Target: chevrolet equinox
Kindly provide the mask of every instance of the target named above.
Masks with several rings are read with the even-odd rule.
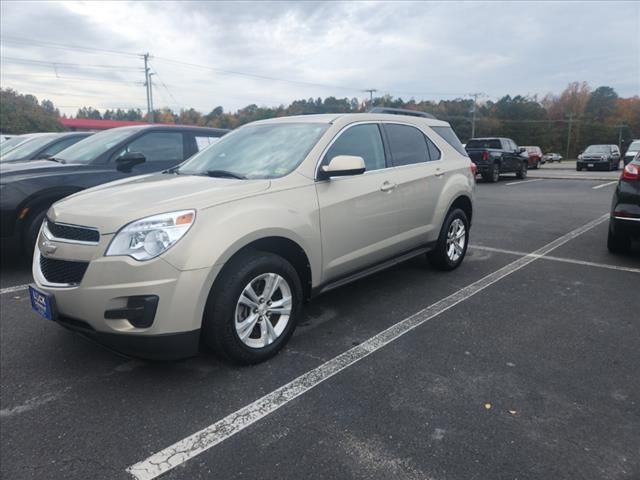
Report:
[[[468,245],[475,183],[473,165],[448,123],[433,118],[383,113],[313,115],[272,119],[244,125],[183,163],[164,172],[119,180],[74,194],[54,204],[47,213],[38,236],[33,262],[34,284],[30,289],[32,307],[46,318],[131,355],[146,358],[176,358],[195,354],[202,343],[232,361],[248,364],[263,361],[275,355],[289,340],[299,319],[303,302],[318,294],[417,255],[426,254],[434,267],[449,271],[461,265]]]

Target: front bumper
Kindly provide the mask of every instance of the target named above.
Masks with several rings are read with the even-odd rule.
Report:
[[[62,241],[55,246],[61,247],[53,253],[46,254],[47,258],[78,260],[90,260],[80,283],[73,285],[48,282],[41,269],[40,259],[43,242],[52,243],[41,236],[34,254],[33,271],[36,287],[52,296],[55,302],[58,322],[65,327],[79,332],[123,353],[148,358],[180,358],[197,353],[199,336],[205,304],[213,281],[219,270],[217,267],[182,271],[177,269],[160,257],[146,262],[140,262],[125,256],[83,258],[83,250],[96,247],[62,245]],[[158,297],[151,319],[138,326],[126,317],[132,306],[131,297]],[[120,319],[114,312],[123,312]]]
[[[577,160],[575,165],[579,168],[590,169],[598,169],[609,170],[610,164],[609,160],[603,160]]]

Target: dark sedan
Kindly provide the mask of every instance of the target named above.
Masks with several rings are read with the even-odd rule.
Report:
[[[90,132],[66,132],[62,133],[44,133],[32,136],[26,140],[0,156],[0,163],[44,159],[52,157],[61,151],[82,140],[93,134]]]
[[[608,249],[613,253],[623,253],[629,251],[633,239],[640,239],[640,152],[625,167],[616,189],[613,197],[610,218],[608,236]]]
[[[22,248],[28,255],[32,251],[39,230],[47,211],[52,204],[62,198],[87,188],[129,176],[145,174],[164,170],[180,163],[225,134],[227,130],[221,129],[167,125],[145,125],[116,128],[98,133],[67,148],[47,160],[40,160],[12,163],[0,163],[0,244],[4,250]]]

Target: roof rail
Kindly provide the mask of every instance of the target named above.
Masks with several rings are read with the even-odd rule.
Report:
[[[395,108],[385,107],[372,107],[368,113],[381,113],[388,114],[405,115],[433,119],[437,119],[434,115],[424,112],[406,109]]]

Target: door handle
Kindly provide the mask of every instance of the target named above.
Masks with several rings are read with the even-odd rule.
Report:
[[[437,170],[436,171],[435,176],[439,178],[443,177],[445,173],[444,171],[440,171],[439,169]]]
[[[385,181],[380,188],[381,191],[384,192],[389,192],[393,191],[396,187],[398,185],[388,182],[389,181]]]

